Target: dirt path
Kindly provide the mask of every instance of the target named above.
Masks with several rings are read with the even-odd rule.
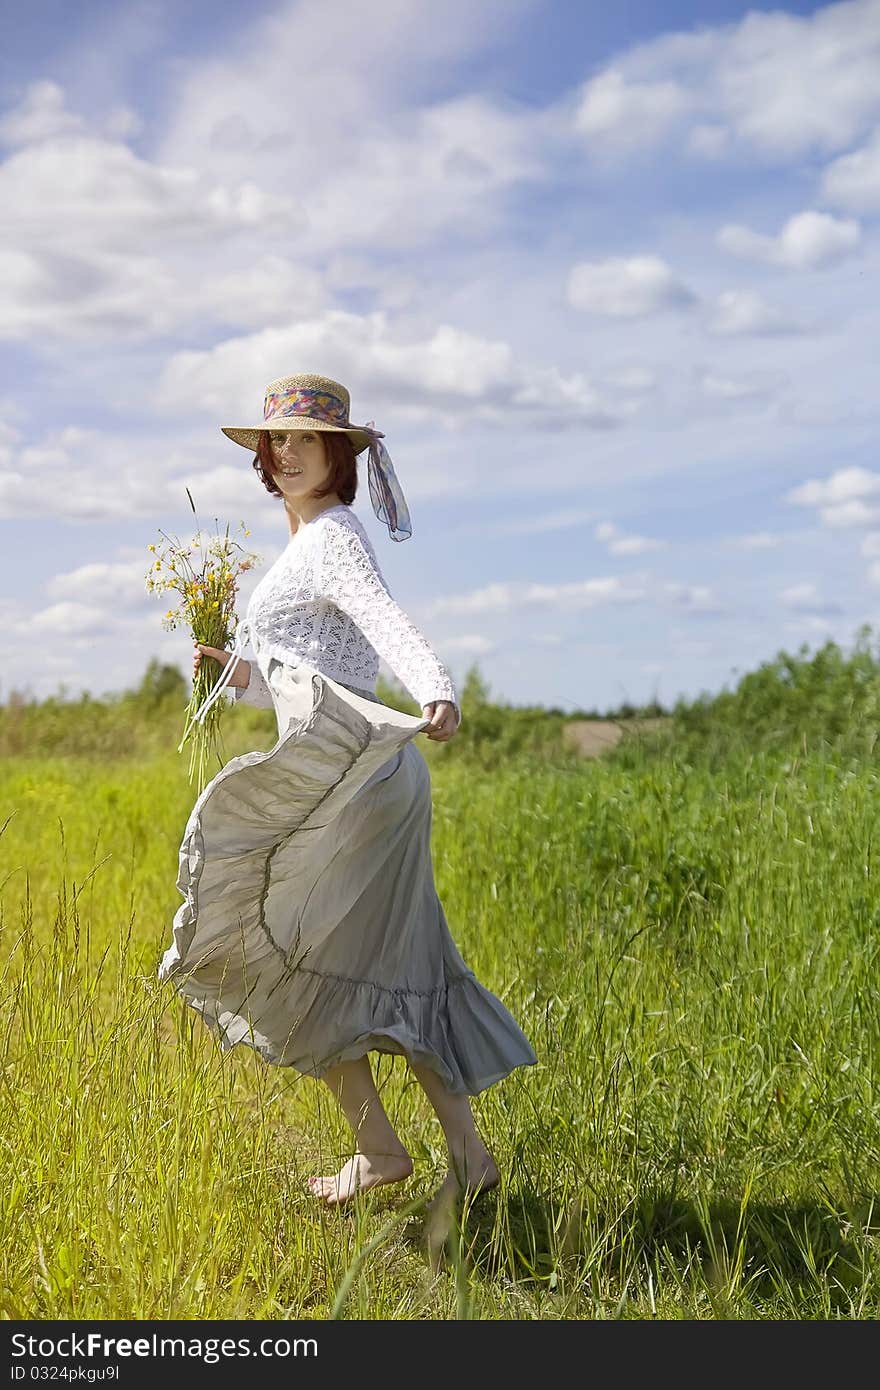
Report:
[[[562,732],[565,745],[576,749],[585,757],[596,757],[614,747],[623,738],[651,732],[668,727],[672,722],[669,718],[658,717],[639,720],[623,720],[619,722],[602,720],[579,720],[568,723]]]

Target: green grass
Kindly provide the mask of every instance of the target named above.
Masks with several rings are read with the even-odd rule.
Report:
[[[409,1183],[368,1194],[346,1212],[322,1210],[304,1189],[305,1175],[345,1158],[349,1136],[325,1087],[240,1048],[224,1057],[197,1016],[154,976],[177,905],[177,851],[192,800],[183,760],[172,752],[125,760],[9,756],[0,779],[0,1025],[3,1037],[0,1176],[2,1316],[9,1318],[168,1318],[571,1319],[604,1318],[864,1319],[880,1315],[880,920],[878,772],[870,756],[816,737],[792,752],[751,739],[731,726],[700,753],[697,734],[655,745],[633,742],[607,761],[505,757],[492,769],[426,745],[434,784],[433,852],[437,885],[456,942],[482,981],[505,1001],[534,1044],[540,1065],[515,1073],[475,1101],[479,1123],[502,1167],[502,1184],[448,1233],[432,1231],[423,1206],[445,1171],[442,1134],[401,1058],[378,1060],[380,1090],[417,1166]],[[259,745],[242,724],[242,747]]]

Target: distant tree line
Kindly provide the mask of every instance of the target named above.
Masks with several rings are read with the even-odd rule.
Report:
[[[477,664],[472,664],[459,688],[463,722],[455,740],[431,746],[431,756],[474,759],[490,768],[503,756],[574,758],[563,733],[570,721],[664,719],[672,727],[676,756],[723,756],[735,743],[757,750],[792,750],[819,742],[860,754],[873,754],[880,735],[880,654],[869,625],[861,626],[849,653],[830,640],[813,653],[805,643],[794,653],[782,651],[728,688],[678,701],[668,710],[656,701],[640,706],[627,702],[607,711],[512,705],[495,699]],[[69,698],[64,689],[42,700],[14,689],[0,708],[0,753],[40,755],[59,753],[113,756],[141,755],[176,745],[191,686],[178,668],[153,658],[136,688],[95,698],[88,692]],[[242,706],[224,724],[224,736],[243,743],[256,734],[268,748],[276,731],[274,712]],[[403,688],[380,677],[376,691],[387,703],[418,715],[421,710]],[[640,757],[651,745],[650,734],[638,739]],[[669,744],[668,733],[656,745]]]

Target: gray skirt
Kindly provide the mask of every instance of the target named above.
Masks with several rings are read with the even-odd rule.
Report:
[[[476,1094],[521,1066],[538,1061],[528,1041],[501,1001],[476,980],[452,940],[434,882],[430,843],[432,807],[430,769],[413,739],[428,723],[310,669],[271,661],[267,676],[275,704],[280,739],[269,752],[252,752],[230,760],[203,790],[190,813],[180,851],[177,885],[184,899],[173,920],[173,939],[157,971],[200,1014],[226,1051],[243,1042],[269,1061],[319,1078],[333,1065],[376,1051],[398,1054],[434,1069],[452,1092]]]

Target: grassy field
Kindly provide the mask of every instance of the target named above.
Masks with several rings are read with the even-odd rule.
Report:
[[[717,1319],[867,1319],[880,1315],[880,918],[878,766],[870,720],[828,736],[791,721],[782,689],[769,722],[753,726],[754,682],[736,702],[678,712],[677,734],[625,740],[610,756],[585,761],[570,754],[456,758],[425,743],[434,781],[434,871],[451,929],[470,966],[515,1014],[539,1055],[539,1066],[516,1073],[475,1101],[479,1122],[502,1167],[502,1183],[451,1230],[433,1229],[424,1204],[446,1171],[441,1131],[400,1058],[379,1060],[382,1095],[417,1164],[409,1183],[368,1194],[346,1211],[325,1211],[305,1191],[305,1176],[344,1161],[349,1137],[324,1086],[239,1048],[224,1058],[198,1018],[154,975],[177,905],[177,851],[192,799],[182,756],[157,750],[139,758],[8,755],[0,773],[0,1024],[3,1034],[0,1315],[6,1318]],[[243,723],[229,754],[272,743]]]

